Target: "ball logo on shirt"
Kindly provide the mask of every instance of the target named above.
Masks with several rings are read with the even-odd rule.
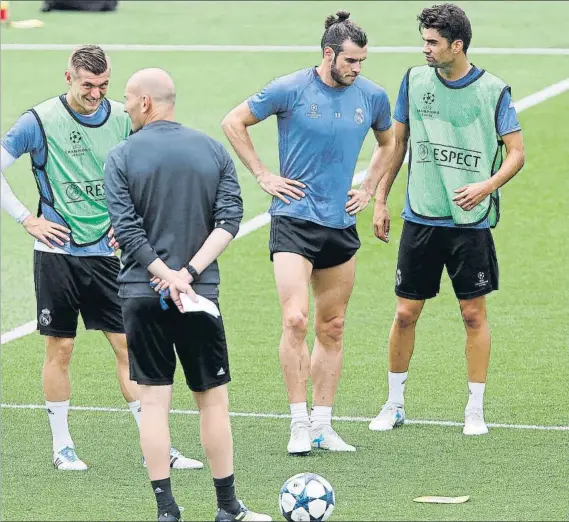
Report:
[[[364,116],[363,110],[362,108],[358,108],[355,110],[354,119],[357,124],[363,124],[365,119]]]
[[[306,113],[306,116],[312,119],[316,119],[321,117],[321,113],[319,112],[318,111],[318,105],[314,103],[311,103],[309,107],[309,112]]]
[[[425,161],[427,159],[429,152],[429,150],[427,146],[423,143],[419,145],[418,149],[418,153],[421,161]]]
[[[75,131],[75,130],[71,132],[69,137],[70,141],[74,144],[77,144],[81,142],[82,138],[81,134],[77,131]]]
[[[435,95],[436,94],[427,92],[423,95],[422,99],[425,104],[430,105],[435,102]]]
[[[67,186],[66,190],[66,194],[69,199],[73,201],[77,200],[78,199],[82,196],[82,191],[80,187],[76,184],[72,183]]]

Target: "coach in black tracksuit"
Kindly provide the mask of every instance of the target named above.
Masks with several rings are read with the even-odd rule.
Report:
[[[135,133],[110,151],[105,166],[105,190],[112,223],[122,251],[122,267],[118,278],[129,354],[130,377],[141,385],[141,441],[158,507],[158,519],[164,521],[180,519],[179,509],[172,495],[169,474],[170,437],[168,419],[176,360],[174,346],[202,417],[201,430],[202,442],[213,474],[218,500],[217,520],[246,519],[271,520],[250,511],[234,497],[233,448],[229,418],[227,384],[230,380],[226,342],[222,319],[202,312],[182,313],[180,293],[187,293],[195,302],[197,293],[217,303],[219,272],[216,260],[237,233],[243,213],[241,196],[233,161],[223,146],[203,133],[184,127],[174,120],[175,89],[172,79],[162,69],[145,69],[132,76],[125,89],[125,110],[129,113]],[[164,311],[159,296],[149,283],[151,279],[158,283],[157,290],[168,288],[173,302]]]

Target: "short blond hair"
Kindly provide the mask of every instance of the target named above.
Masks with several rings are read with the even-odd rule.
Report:
[[[107,71],[110,66],[110,61],[102,48],[96,45],[83,45],[76,48],[71,55],[69,59],[68,66],[69,70],[76,71],[80,69],[84,69],[89,72],[95,75],[100,75]]]

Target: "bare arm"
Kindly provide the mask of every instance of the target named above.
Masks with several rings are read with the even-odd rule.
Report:
[[[286,203],[290,203],[286,196],[299,200],[304,194],[300,189],[306,186],[301,182],[272,174],[262,162],[254,148],[247,127],[257,124],[260,120],[255,117],[247,103],[243,102],[228,113],[221,123],[222,128],[231,145],[242,162],[255,177],[262,189],[269,194],[280,199]]]
[[[216,260],[227,247],[234,238],[232,234],[222,228],[215,228],[208,237],[197,253],[193,256],[189,263],[201,274],[212,262]]]
[[[394,120],[394,139],[393,152],[391,156],[391,162],[389,166],[387,174],[383,176],[379,182],[375,197],[373,225],[376,237],[382,241],[389,242],[390,220],[390,216],[387,204],[387,199],[393,183],[403,163],[407,151],[409,136],[409,126]]]
[[[492,192],[503,186],[519,172],[525,163],[525,150],[521,131],[517,131],[503,136],[502,139],[506,148],[507,156],[500,168],[489,180],[489,184]]]
[[[409,125],[394,120],[393,130],[394,136],[393,153],[387,175],[381,178],[379,182],[375,197],[376,202],[387,203],[387,198],[393,183],[402,165],[407,151],[409,136]]]
[[[525,161],[525,151],[521,131],[517,131],[506,135],[505,134],[502,138],[506,147],[507,156],[500,168],[491,178],[485,181],[467,185],[456,190],[457,196],[452,200],[464,210],[470,211],[490,194],[500,188],[517,174],[523,166]]]
[[[389,168],[392,161],[392,156],[395,149],[395,142],[393,129],[391,128],[385,131],[373,131],[377,141],[376,146],[368,167],[366,176],[360,187],[365,190],[372,196],[376,190],[378,184],[389,172]]]
[[[225,134],[239,158],[252,174],[257,178],[268,170],[259,157],[255,149],[248,132],[247,127],[257,124],[260,120],[255,117],[248,106],[247,102],[243,102],[226,115],[221,124],[223,130]]]
[[[365,178],[359,188],[350,190],[347,195],[351,197],[346,204],[346,210],[350,215],[354,215],[359,212],[365,209],[374,193],[380,180],[385,177],[388,173],[394,148],[394,141],[392,127],[384,131],[373,131],[377,141]]]

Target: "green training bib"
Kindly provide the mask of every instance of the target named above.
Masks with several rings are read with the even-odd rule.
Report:
[[[72,232],[72,242],[79,247],[97,243],[111,227],[104,190],[103,177],[105,159],[112,148],[130,135],[131,124],[122,104],[111,100],[102,101],[109,104],[108,118],[98,126],[81,123],[64,101],[63,97],[55,97],[39,104],[32,109],[41,127],[47,150],[47,157],[45,165],[33,165],[37,180],[37,170],[45,171],[49,187],[49,201],[42,197],[42,202],[50,206],[60,215]]]
[[[500,100],[509,87],[500,79],[485,71],[474,81],[461,88],[450,88],[442,82],[435,69],[428,66],[410,68],[408,75],[410,146],[408,189],[410,206],[413,213],[420,217],[431,220],[452,219],[457,226],[471,226],[482,222],[488,217],[492,227],[496,226],[499,216],[500,191],[495,191],[470,211],[464,211],[452,200],[456,195],[455,190],[465,185],[487,180],[499,169],[503,159],[502,149],[503,143],[497,134],[496,126],[497,112]]]

